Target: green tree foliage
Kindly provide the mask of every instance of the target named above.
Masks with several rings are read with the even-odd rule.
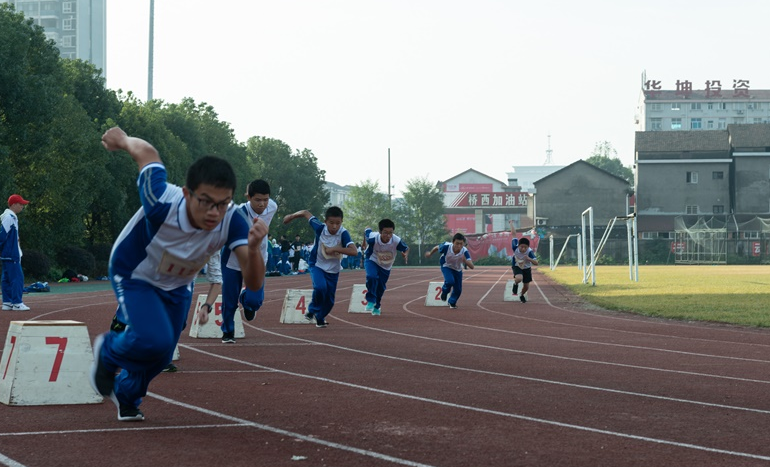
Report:
[[[607,140],[596,144],[592,155],[585,161],[612,174],[624,179],[633,185],[634,175],[632,169],[625,167],[617,156],[617,152]]]
[[[345,220],[343,225],[350,231],[354,242],[359,243],[363,240],[363,234],[366,227],[370,227],[377,232],[377,226],[379,221],[384,218],[393,218],[393,212],[387,195],[379,191],[379,187],[377,182],[368,179],[359,185],[353,186],[345,203]]]
[[[398,230],[399,234],[406,240],[410,247],[417,246],[416,251],[421,261],[423,257],[422,245],[431,247],[438,243],[448,240],[448,231],[445,225],[443,195],[440,189],[437,185],[430,182],[425,178],[418,178],[407,181],[406,190],[403,194],[404,203],[397,208]]]
[[[283,234],[292,240],[297,233],[305,241],[310,241],[307,223],[296,221],[286,225],[282,224],[282,220],[285,215],[301,210],[306,209],[323,220],[324,209],[329,199],[329,194],[325,187],[325,172],[319,168],[317,159],[310,150],[306,149],[292,153],[292,149],[281,140],[257,136],[247,139],[246,150],[250,171],[255,179],[265,179],[271,186],[271,196],[278,204],[279,208],[271,225],[271,233],[277,238]]]

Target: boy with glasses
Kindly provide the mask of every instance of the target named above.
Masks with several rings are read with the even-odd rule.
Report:
[[[128,223],[114,244],[110,260],[110,278],[119,304],[118,320],[126,325],[124,333],[109,332],[96,337],[94,344],[94,361],[91,371],[91,384],[98,393],[111,399],[118,408],[118,421],[140,421],[145,419],[139,407],[151,381],[170,363],[190,308],[195,277],[212,255],[225,246],[238,258],[246,285],[253,290],[261,289],[264,278],[264,263],[261,253],[261,242],[268,232],[264,221],[255,218],[252,223],[230,208],[236,183],[235,173],[227,161],[211,156],[199,158],[188,169],[185,187],[179,187],[168,183],[166,170],[156,149],[148,142],[128,135],[116,126],[103,134],[102,144],[109,151],[127,151],[139,168],[138,189],[142,206]]]

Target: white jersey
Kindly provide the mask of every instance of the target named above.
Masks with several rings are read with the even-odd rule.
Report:
[[[442,255],[440,261],[441,266],[458,271],[462,271],[464,267],[464,259],[470,259],[470,254],[466,247],[463,246],[459,253],[454,253],[453,248],[453,243],[449,242],[446,242],[439,247],[439,251]]]
[[[278,208],[277,204],[274,200],[269,199],[268,203],[264,210],[261,214],[257,214],[253,209],[248,201],[238,206],[237,209],[244,213],[251,221],[255,218],[262,219],[269,228],[270,223]],[[235,255],[231,255],[229,251],[225,251],[223,257],[226,267],[232,270],[240,271],[241,269],[240,265]],[[260,245],[262,256],[266,266],[268,259],[268,242],[265,238]]]
[[[115,242],[110,259],[110,274],[118,281],[122,278],[141,280],[167,291],[190,285],[209,259],[225,245],[230,249],[248,244],[249,226],[243,216],[238,215],[235,208],[228,209],[221,223],[213,231],[199,229],[191,225],[187,213],[187,204],[181,187],[166,183],[166,169],[161,163],[152,163],[145,166],[139,174],[138,183],[142,206],[127,224]]]
[[[406,251],[408,247],[401,238],[394,234],[388,243],[383,243],[381,237],[381,233],[372,233],[372,229],[365,229],[365,241],[367,245],[365,256],[366,259],[373,262],[383,269],[387,270],[391,270],[398,251]]]

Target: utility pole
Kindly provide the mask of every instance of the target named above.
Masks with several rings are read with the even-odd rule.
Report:
[[[392,204],[391,185],[391,171],[390,166],[391,168],[390,159],[390,148],[388,148],[388,194],[389,206],[392,210]]]
[[[149,48],[148,71],[148,84],[147,101],[153,100],[153,85],[154,39],[154,0],[150,0],[149,32]]]

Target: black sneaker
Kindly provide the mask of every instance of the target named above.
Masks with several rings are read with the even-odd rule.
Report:
[[[440,297],[441,302],[442,301],[446,301],[448,293],[442,290]]]
[[[166,372],[170,373],[179,371],[178,370],[178,367],[174,364],[173,363],[169,363],[162,371],[162,372]]]
[[[304,319],[309,322],[312,322],[314,318],[314,315],[309,312],[306,312],[304,316]]]
[[[451,309],[456,309],[458,308],[456,304],[451,304],[450,302],[449,307]]]
[[[328,323],[324,320],[317,320],[316,325],[317,328],[326,328],[328,325]]]
[[[518,289],[518,283],[514,282],[514,283],[512,287],[512,291],[513,295],[517,295]]]
[[[118,421],[141,421],[145,420],[143,413],[136,407],[123,404],[120,404],[118,411]]]
[[[526,303],[527,300],[524,294],[523,293],[520,297],[520,301],[523,303]]]
[[[94,360],[91,367],[90,378],[91,385],[96,392],[101,395],[107,397],[114,398],[114,392],[115,372],[108,369],[101,360],[100,355],[104,339],[104,334],[100,334],[95,339],[93,347],[94,356]]]
[[[112,323],[111,322],[110,330],[115,332],[118,333],[123,332],[126,328],[126,324],[118,320],[117,314],[113,316]]]
[[[251,321],[255,319],[256,311],[258,311],[251,308],[252,307],[247,307],[244,303],[244,296],[246,292],[245,287],[241,292],[239,296],[239,302],[243,309],[244,318],[248,321]]]
[[[234,332],[226,332],[228,333],[223,333],[222,342],[222,343],[231,344],[237,343],[234,337]]]

